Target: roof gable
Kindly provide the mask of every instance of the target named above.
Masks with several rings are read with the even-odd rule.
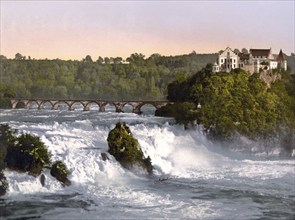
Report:
[[[281,49],[279,53],[279,54],[276,59],[278,61],[285,61],[286,60],[285,56],[282,51]]]
[[[229,52],[230,56],[237,56],[237,55],[231,48],[227,47],[224,51],[219,54],[219,56],[225,57],[225,55],[226,57]]]

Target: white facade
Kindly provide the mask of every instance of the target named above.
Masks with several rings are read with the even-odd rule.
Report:
[[[232,69],[238,68],[238,64],[239,58],[238,60],[238,55],[228,47],[219,55],[218,60],[219,67],[222,69],[226,69],[224,70],[229,71]]]

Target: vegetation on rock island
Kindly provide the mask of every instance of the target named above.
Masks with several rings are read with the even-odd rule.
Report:
[[[6,124],[0,124],[0,195],[5,193],[8,187],[8,184],[4,175],[2,171],[6,168],[13,171],[22,172],[28,172],[28,174],[36,177],[40,175],[44,168],[50,168],[51,164],[51,155],[39,137],[28,134],[22,134],[17,136],[17,131],[11,128]],[[70,185],[70,182],[67,177],[69,173],[65,165],[60,161],[58,161],[53,164],[51,169],[51,173],[56,179],[60,181],[65,185]]]
[[[65,185],[68,186],[71,184],[70,179],[69,181],[68,176],[70,173],[65,164],[61,161],[57,161],[53,163],[50,172],[50,174]]]
[[[123,122],[118,122],[113,130],[110,131],[107,140],[109,148],[108,152],[115,157],[115,158],[123,167],[131,170],[135,170],[135,171],[139,169],[144,171],[151,175],[153,168],[151,162],[150,157],[145,158],[137,139],[134,138],[128,126]]]
[[[269,88],[257,73],[252,75],[242,70],[236,69],[231,72],[212,73],[211,68],[211,64],[207,66],[188,79],[180,79],[169,84],[168,89],[168,100],[176,103],[165,107],[156,111],[156,115],[174,117],[177,122],[186,125],[202,125],[207,134],[215,139],[228,139],[232,137],[237,133],[253,139],[267,139],[273,137],[281,139],[280,143],[286,150],[291,151],[295,148],[295,75],[287,72],[280,72],[281,80],[274,81]]]

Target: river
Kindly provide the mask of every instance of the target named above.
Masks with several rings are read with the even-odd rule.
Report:
[[[39,179],[28,175],[5,170],[5,174],[9,183],[9,190],[7,194],[0,198],[0,216],[5,219],[150,219],[295,219],[295,202],[294,157],[284,158],[277,156],[277,150],[272,152],[240,151],[239,146],[226,148],[210,141],[198,130],[184,130],[182,126],[174,124],[173,119],[156,117],[146,112],[143,116],[130,113],[116,113],[111,111],[102,113],[94,110],[84,112],[80,108],[74,111],[60,110],[15,109],[13,110],[0,110],[0,123],[6,123],[22,132],[27,132],[40,137],[52,154],[53,161],[62,160],[68,167],[71,173],[69,177],[73,185],[64,187],[50,175],[49,171],[44,171],[46,186],[42,186]],[[108,133],[118,121],[125,121],[130,128],[133,134],[139,141],[145,156],[150,156],[154,169],[153,176],[141,176],[124,169],[113,157],[109,155],[109,160],[103,161],[100,153],[108,151],[107,139]]]

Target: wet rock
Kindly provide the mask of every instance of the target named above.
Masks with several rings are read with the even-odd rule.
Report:
[[[63,184],[64,186],[68,186],[72,184],[68,178],[69,172],[65,164],[61,161],[57,161],[55,162],[54,162],[51,168],[50,173],[50,174]]]
[[[41,174],[40,179],[41,184],[44,188],[45,184],[45,180],[46,178],[44,174]]]
[[[102,160],[104,161],[109,160],[109,159],[106,153],[104,152],[102,153],[101,154]]]
[[[6,178],[3,172],[1,170],[0,172],[0,196],[4,195],[7,191],[9,186],[8,187],[8,183]]]
[[[128,126],[123,122],[119,122],[114,129],[110,131],[107,139],[109,148],[108,152],[115,157],[116,160],[125,168],[132,170],[137,170],[135,171],[141,170],[151,175],[153,168],[151,162],[150,157],[145,158],[142,151],[137,139],[134,138]]]

